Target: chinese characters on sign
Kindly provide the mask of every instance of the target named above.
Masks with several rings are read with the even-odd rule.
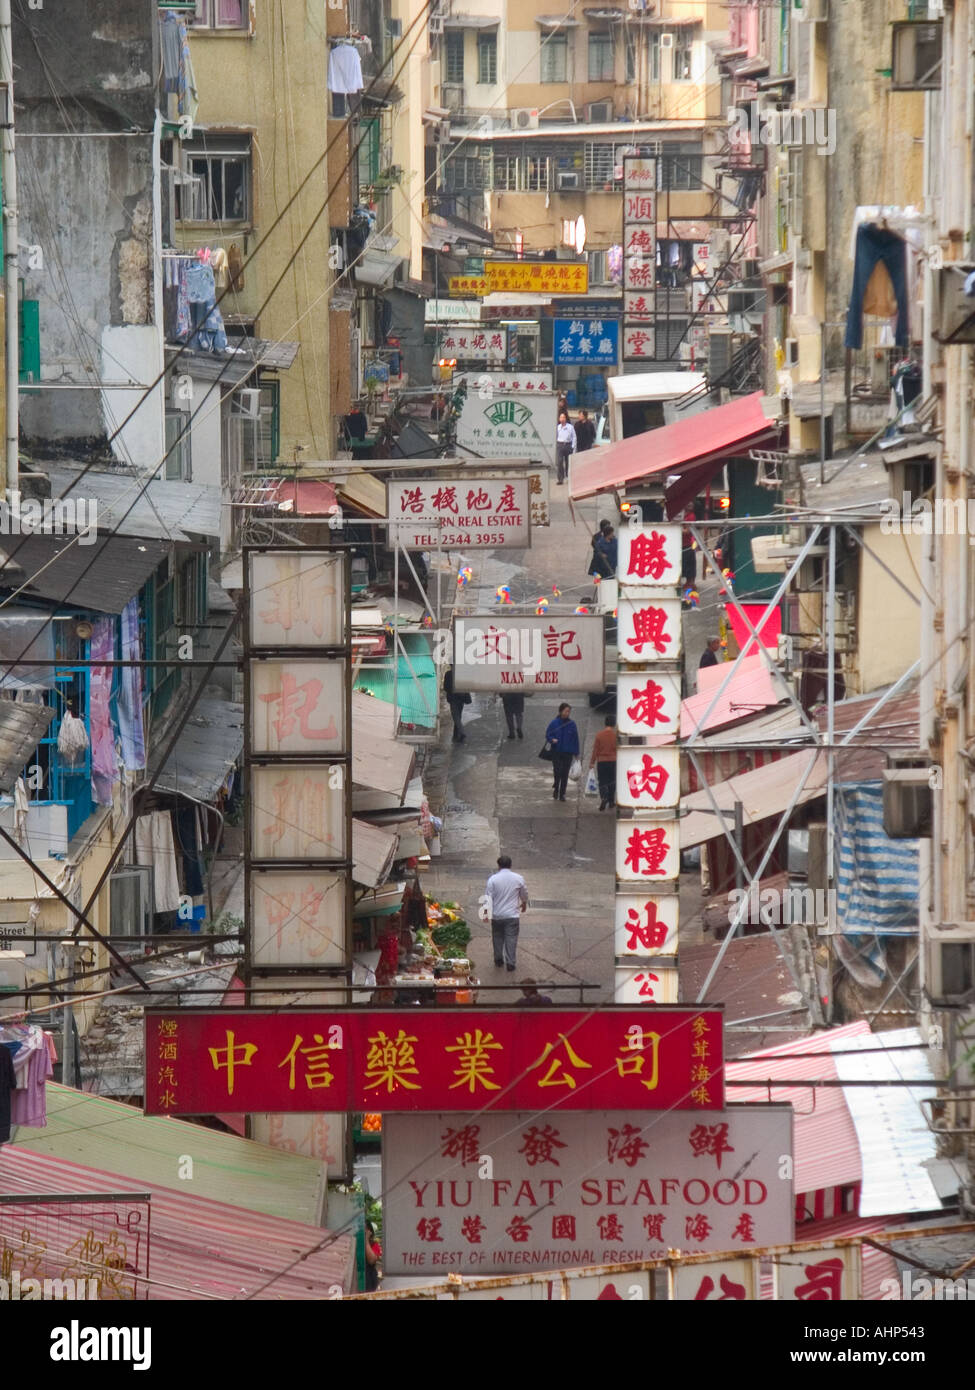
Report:
[[[617,964],[615,971],[614,992],[615,1002],[647,1005],[677,1002],[679,993],[677,968],[673,963],[666,965],[656,963],[652,965],[624,966]]]
[[[627,806],[636,810],[653,812],[677,807],[680,797],[680,755],[675,747],[636,748],[632,747],[619,747],[617,758],[617,801],[620,806]]]
[[[455,328],[445,329],[441,335],[437,357],[452,359],[462,362],[482,362],[503,365],[506,357],[506,330],[501,327],[470,325],[459,325]]]
[[[656,239],[657,185],[657,160],[628,156],[624,158],[623,259],[624,321],[622,351],[624,361],[652,360],[655,355],[654,319],[656,302],[657,245]]]
[[[652,360],[655,355],[655,335],[653,326],[649,323],[643,325],[629,323],[624,327],[623,342],[623,353],[624,361],[645,360]]]
[[[528,474],[531,520],[532,527],[545,526],[550,526],[550,480],[548,470],[539,470]]]
[[[623,525],[618,534],[618,572],[620,587],[633,588],[655,587],[674,589],[681,584],[681,527],[661,523],[641,526]]]
[[[249,553],[249,609],[251,646],[281,648],[338,646],[346,643],[345,557],[342,553],[314,551],[268,551]]]
[[[620,733],[633,736],[652,736],[672,741],[676,738],[680,725],[681,700],[679,678],[665,673],[626,675],[620,673],[617,689],[618,727]]]
[[[347,858],[345,790],[348,779],[345,764],[304,763],[300,764],[251,764],[249,772],[250,850],[251,860],[262,861],[314,859],[335,862]]]
[[[146,1017],[146,1111],[157,1114],[343,1111],[448,1111],[492,1100],[497,1109],[588,1109],[598,1100],[637,1111],[668,1108],[711,1111],[722,1106],[721,1015],[716,1010],[668,1009],[547,1010],[529,1018],[522,1011],[490,1012],[475,1009],[357,1012],[327,1010],[319,1012],[222,1008],[169,1014],[149,1011]],[[707,1040],[709,1081],[699,1082],[701,1036]]]
[[[347,893],[344,875],[309,869],[252,870],[250,877],[251,939],[252,968],[257,972],[266,967],[301,964],[318,965],[342,965],[345,960],[346,903]]]
[[[325,754],[346,752],[346,671],[344,662],[293,658],[268,658],[250,664],[250,722],[252,755],[305,752]]]
[[[389,1155],[384,1161],[384,1269],[397,1274],[447,1270],[459,1274],[515,1274],[532,1265],[551,1269],[654,1259],[677,1247],[686,1253],[737,1250],[793,1239],[794,1201],[791,1179],[781,1177],[781,1156],[792,1154],[792,1120],[790,1107],[764,1105],[711,1113],[705,1126],[694,1116],[667,1114],[645,1128],[631,1111],[594,1111],[586,1115],[555,1112],[395,1115],[384,1121]],[[490,1177],[478,1175],[482,1154],[492,1158]]]
[[[557,394],[553,391],[551,375],[514,368],[504,372],[481,372],[468,380],[468,392],[457,421],[457,449],[479,458],[527,458],[551,465],[554,461],[554,445],[557,422]]]
[[[682,612],[680,598],[649,596],[640,600],[620,599],[618,606],[618,649],[620,660],[628,663],[671,662],[679,660],[681,656]]]
[[[618,361],[619,343],[619,322],[615,319],[593,318],[587,316],[579,319],[555,319],[553,329],[553,342],[554,362],[559,365],[616,365]]]
[[[668,821],[621,820],[617,822],[616,855],[617,879],[645,884],[664,883],[679,876],[679,821]]]
[[[551,690],[602,691],[605,687],[605,630],[602,615],[539,616],[505,620],[499,615],[456,618],[454,626],[454,667],[456,688],[465,691],[522,691],[544,687]]]
[[[512,291],[519,292],[523,291],[562,295],[588,293],[588,263],[561,262],[485,261],[485,272],[489,293]]]
[[[448,293],[452,298],[477,297],[482,297],[489,292],[487,277],[482,275],[478,276],[460,275],[448,277]]]
[[[529,484],[527,478],[488,479],[463,476],[420,480],[400,479],[387,482],[387,497],[390,543],[394,540],[409,549],[424,549],[436,547],[453,548],[481,545],[510,549],[527,547],[530,542]]]
[[[676,954],[679,914],[679,897],[675,894],[655,895],[649,892],[641,893],[631,891],[617,895],[615,906],[615,953],[617,957],[648,957]]]

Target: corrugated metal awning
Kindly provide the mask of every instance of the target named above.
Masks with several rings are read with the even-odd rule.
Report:
[[[50,478],[53,498],[62,497],[72,488],[67,500],[78,495],[97,502],[99,527],[105,531],[115,531],[121,535],[149,537],[159,539],[189,539],[188,533],[219,537],[221,518],[221,488],[197,483],[154,480],[147,484],[138,472],[86,470],[72,466],[44,464],[43,468]]]
[[[47,730],[55,715],[55,709],[48,705],[2,699],[0,703],[0,791],[12,792],[17,779]]]
[[[300,342],[245,339],[226,354],[210,354],[187,349],[178,350],[177,369],[201,380],[220,381],[221,385],[229,389],[241,383],[258,371],[277,371],[289,369],[293,364],[300,346]]]
[[[386,485],[370,473],[351,473],[344,477],[334,477],[333,481],[339,502],[368,516],[381,517],[386,516]]]
[[[148,538],[141,539],[116,536],[98,537],[92,545],[71,544],[71,538],[34,533],[9,542],[9,552],[17,551],[15,561],[8,565],[0,582],[7,589],[19,588],[30,575],[22,596],[36,596],[77,609],[85,609],[103,613],[120,614],[129,600],[135,596],[171,552],[171,544]]]
[[[391,834],[357,818],[352,818],[353,879],[356,883],[373,889],[385,882],[388,877],[398,849],[399,839],[398,834]]]
[[[204,696],[200,700],[155,783],[156,790],[185,795],[196,801],[213,802],[244,747],[244,706],[216,696]]]

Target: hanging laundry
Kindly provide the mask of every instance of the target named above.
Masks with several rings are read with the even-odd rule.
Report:
[[[330,51],[327,74],[327,85],[330,92],[338,94],[353,94],[362,91],[364,86],[361,59],[357,50],[348,42],[336,44]]]
[[[10,1140],[12,1098],[15,1081],[14,1067],[11,1052],[7,1046],[0,1046],[0,1146]]]
[[[218,247],[213,250],[211,256],[211,267],[213,271],[216,292],[221,293],[228,289],[230,280],[228,257],[227,251],[223,248]]]
[[[139,817],[136,822],[135,831],[136,861],[141,865],[150,865],[153,869],[154,895],[154,910],[158,913],[177,911],[180,903],[180,893],[175,851],[170,814],[165,811],[157,811]]]
[[[118,703],[118,719],[121,741],[123,766],[130,771],[145,769],[146,764],[143,719],[142,688],[142,672],[140,666],[122,667]],[[139,660],[141,656],[139,626],[138,600],[134,598],[128,602],[121,615],[121,655],[123,660]]]
[[[243,258],[239,247],[235,241],[230,246],[228,252],[228,265],[230,286],[235,290],[243,290],[244,286]]]
[[[878,260],[872,271],[864,293],[863,314],[888,319],[893,317],[897,311],[897,301],[890,275],[883,261]]]
[[[198,108],[198,95],[188,39],[187,26],[176,12],[168,11],[163,16],[161,30],[161,40],[163,71],[163,91],[177,96],[177,113],[194,121]]]
[[[119,777],[111,715],[111,701],[113,678],[113,667],[92,664],[90,676],[91,774],[93,799],[97,805],[110,807],[113,803],[113,788]],[[115,620],[109,616],[97,620],[90,641],[90,656],[93,663],[115,660]]]
[[[176,841],[182,858],[184,891],[191,896],[195,897],[203,895],[204,891],[203,869],[199,849],[199,835],[197,817],[198,808],[191,804],[181,804],[175,812],[176,832]]]
[[[31,1044],[35,1043],[25,1064],[26,1084],[14,1090],[11,1100],[10,1119],[12,1124],[33,1127],[46,1127],[46,1083],[53,1075],[53,1065],[47,1043],[40,1028],[30,1028]],[[21,1052],[14,1059],[15,1073],[19,1070],[18,1062]]]
[[[909,337],[909,317],[907,243],[903,236],[881,225],[869,223],[859,225],[856,230],[853,283],[846,321],[845,344],[846,348],[859,349],[863,347],[863,318],[866,293],[875,266],[881,261],[888,271],[897,307],[895,341],[898,346],[907,346]]]

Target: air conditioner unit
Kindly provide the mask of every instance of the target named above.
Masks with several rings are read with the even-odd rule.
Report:
[[[784,367],[788,369],[793,368],[797,368],[799,364],[798,340],[795,338],[787,338],[784,345],[785,355]]]
[[[539,128],[539,110],[534,108],[518,108],[511,111],[511,123],[512,129],[522,130]]]
[[[441,88],[441,105],[451,111],[460,111],[464,105],[464,85],[455,83],[442,83]]]
[[[580,175],[578,171],[557,171],[557,186],[559,190],[565,190],[578,189],[580,186]]]
[[[605,123],[612,122],[613,118],[613,107],[612,102],[606,101],[601,102],[590,103],[587,109],[587,121],[590,123]]]
[[[660,49],[672,49],[674,45],[674,35],[669,32],[663,32],[660,36]]]
[[[258,418],[260,414],[261,391],[256,388],[247,388],[238,391],[234,398],[237,413],[252,419]]]
[[[904,21],[893,23],[892,90],[910,91],[940,89],[942,82],[942,21]]]
[[[402,19],[388,19],[386,22],[386,29],[389,36],[394,39],[398,39],[402,37]]]
[[[924,940],[925,960],[925,991],[929,1000],[935,1007],[954,1008],[969,1006],[975,999],[975,922],[965,922],[940,924],[926,932]]]
[[[451,137],[451,124],[449,120],[441,120],[433,129],[433,135],[434,143],[441,144],[445,144],[449,142]]]
[[[883,773],[883,831],[890,839],[906,839],[929,838],[932,832],[932,767],[900,767],[887,767]]]

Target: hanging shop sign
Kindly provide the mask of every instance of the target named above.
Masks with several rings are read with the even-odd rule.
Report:
[[[326,1165],[328,1178],[332,1180],[352,1181],[352,1160],[349,1138],[348,1115],[320,1113],[255,1115],[251,1119],[251,1137],[258,1143],[317,1160]]]
[[[624,293],[624,318],[630,327],[646,329],[647,325],[653,322],[656,310],[655,301],[655,295],[652,289],[645,290],[631,290]]]
[[[326,863],[346,862],[348,855],[348,836],[345,792],[348,783],[347,766],[343,763],[326,764],[316,763],[252,764],[249,770],[248,794],[250,827],[249,845],[251,861],[319,861]]]
[[[390,544],[396,543],[408,549],[425,549],[439,545],[450,549],[483,546],[511,549],[528,547],[530,543],[529,481],[526,477],[502,479],[463,476],[431,479],[397,479],[386,484]]]
[[[546,468],[528,473],[531,520],[532,527],[545,526],[550,526],[550,474]]]
[[[657,186],[657,160],[653,157],[643,157],[625,156],[623,162],[624,194],[631,192],[655,193]]]
[[[554,320],[553,335],[554,362],[558,365],[617,365],[619,358],[619,324],[616,319],[598,318],[561,318]]]
[[[652,187],[628,188],[624,191],[623,204],[623,218],[624,226],[649,226],[655,228],[657,200],[655,191]],[[624,181],[630,172],[630,182],[633,182],[633,173],[627,169],[627,161],[624,160]],[[644,160],[634,161],[642,169],[649,162]]]
[[[676,964],[663,965],[655,962],[651,965],[642,964],[637,966],[623,965],[617,962],[614,975],[614,1002],[619,1003],[646,1005],[678,1002],[679,988],[678,972]]]
[[[483,274],[469,275],[448,276],[448,293],[453,298],[463,298],[482,297],[489,292],[487,276]]]
[[[347,605],[344,552],[314,550],[254,550],[248,552],[249,646],[255,648],[337,647],[347,644]]]
[[[648,957],[675,955],[679,921],[679,898],[677,894],[638,892],[634,887],[617,895],[615,903],[615,953],[617,958]]]
[[[576,692],[605,690],[605,627],[602,615],[574,615],[560,616],[548,615],[507,619],[498,615],[455,618],[453,627],[454,687],[461,691],[529,692],[539,689]]]
[[[673,590],[681,584],[682,539],[680,526],[665,524],[653,524],[637,525],[626,524],[621,527],[618,534],[618,575],[621,588],[666,588]]]
[[[617,684],[618,729],[621,734],[633,736],[649,736],[671,740],[676,739],[680,727],[681,705],[680,678],[666,673],[655,674],[644,673],[631,675],[620,673]]]
[[[626,323],[623,330],[623,362],[634,361],[652,360],[655,355],[655,335],[653,325],[645,323]]]
[[[679,660],[682,652],[682,612],[680,598],[674,597],[649,596],[641,600],[620,599],[618,603],[618,652],[620,660],[629,663],[643,663]]]
[[[469,1109],[472,1103],[508,1110],[590,1110],[596,1100],[631,1111],[720,1109],[723,1103],[722,1015],[718,1010],[621,1008],[610,1006],[598,1010],[490,1011],[481,1009],[363,1010],[214,1009],[146,1010],[146,1113],[154,1114],[346,1111],[387,1112]]]
[[[518,1273],[530,1266],[549,1270],[652,1259],[679,1249],[685,1254],[750,1248],[793,1239],[794,1188],[780,1161],[792,1152],[791,1106],[738,1106],[706,1117],[667,1113],[643,1127],[630,1111],[594,1111],[584,1116],[546,1112],[395,1115],[384,1121],[384,1271],[392,1275],[447,1271],[459,1275]]]
[[[618,820],[616,827],[616,871],[618,880],[645,884],[664,883],[678,878],[680,862],[679,837],[679,821],[656,821]]]
[[[252,756],[299,753],[332,754],[348,752],[346,708],[347,669],[345,661],[282,657],[255,659],[250,664],[249,715],[250,737],[249,751]]]
[[[680,755],[677,747],[661,747],[653,748],[621,746],[617,750],[616,779],[617,805],[639,811],[655,812],[676,807],[680,799]]]
[[[481,306],[478,300],[460,301],[439,299],[426,300],[424,307],[424,320],[426,324],[449,323],[477,323],[480,319]]]
[[[264,870],[251,869],[249,882],[251,969],[259,973],[266,968],[301,965],[340,966],[346,962],[346,924],[348,912],[348,891],[346,875],[313,868],[277,868]]]
[[[506,331],[502,328],[459,325],[455,328],[443,331],[437,353],[438,359],[454,359],[458,361],[503,364],[506,358]]]
[[[527,458],[554,465],[558,399],[552,388],[552,375],[515,369],[504,372],[482,372],[468,377],[466,397],[456,424],[456,439],[458,450],[477,458]]]
[[[563,262],[485,261],[485,270],[489,293],[512,291],[517,292],[534,292],[548,294],[588,294],[588,263]]]

